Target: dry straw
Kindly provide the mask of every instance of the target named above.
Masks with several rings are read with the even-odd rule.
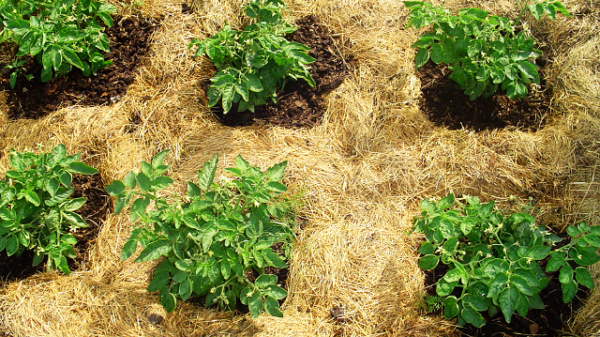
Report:
[[[328,97],[323,123],[311,129],[288,129],[274,126],[226,127],[219,124],[206,108],[206,97],[199,83],[213,76],[210,64],[205,59],[192,60],[187,45],[193,37],[206,38],[228,23],[237,28],[243,25],[240,6],[244,1],[192,0],[193,13],[182,14],[181,1],[145,1],[141,7],[134,0],[127,2],[114,1],[122,15],[144,15],[163,20],[152,37],[151,48],[125,98],[111,107],[66,107],[39,120],[8,121],[6,104],[0,105],[0,173],[8,169],[8,149],[46,149],[63,142],[71,152],[83,152],[83,160],[99,169],[105,183],[118,179],[162,149],[172,149],[166,160],[176,181],[170,192],[182,192],[184,184],[215,153],[221,153],[220,167],[231,165],[238,154],[262,169],[283,160],[290,161],[284,182],[305,195],[301,216],[306,225],[297,238],[288,281],[289,295],[283,305],[284,319],[263,315],[254,321],[247,316],[204,309],[188,303],[181,304],[173,314],[165,314],[156,295],[145,292],[154,265],[119,261],[120,250],[132,226],[126,216],[110,216],[104,223],[87,266],[69,276],[52,273],[39,274],[24,280],[0,284],[0,330],[18,336],[447,336],[456,332],[452,322],[424,315],[416,305],[424,288],[423,273],[417,268],[419,236],[406,236],[423,197],[439,198],[449,192],[477,195],[486,200],[497,200],[500,207],[510,207],[510,195],[523,202],[534,196],[541,213],[540,222],[559,230],[580,220],[598,225],[599,144],[598,6],[588,1],[565,1],[565,5],[581,16],[532,24],[533,30],[547,34],[553,61],[547,79],[554,92],[553,110],[545,128],[533,134],[510,129],[476,133],[466,130],[449,131],[432,125],[417,108],[420,84],[414,73],[412,44],[418,36],[413,30],[404,31],[408,12],[401,1],[290,0],[287,17],[292,20],[314,13],[341,39],[350,39],[351,45],[337,47],[340,56],[354,55],[357,61],[346,81]],[[587,334],[600,333],[600,296],[597,290],[571,324],[574,333]],[[480,6],[500,14],[515,13],[512,1],[483,1]],[[152,313],[165,319],[154,325],[147,319]],[[344,313],[336,320],[330,316],[333,308]],[[463,2],[449,1],[444,4],[459,9]]]

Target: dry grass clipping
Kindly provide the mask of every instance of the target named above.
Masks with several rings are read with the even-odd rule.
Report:
[[[553,49],[555,59],[548,82],[555,88],[555,111],[545,128],[535,133],[503,130],[476,133],[464,130],[450,131],[433,126],[418,110],[419,82],[414,73],[412,45],[418,32],[403,29],[408,12],[400,1],[288,0],[290,20],[314,13],[340,37],[350,39],[351,45],[338,51],[343,55],[355,55],[358,63],[344,84],[329,96],[323,124],[311,129],[289,129],[267,126],[231,128],[218,124],[205,105],[207,99],[198,82],[212,77],[210,64],[205,59],[191,60],[187,45],[193,37],[204,38],[212,35],[228,21],[234,28],[242,25],[240,1],[208,0],[191,2],[195,14],[181,14],[181,1],[172,1],[116,2],[121,14],[163,17],[162,26],[153,34],[151,51],[124,100],[110,107],[68,107],[39,120],[8,121],[5,105],[0,106],[0,172],[7,171],[9,148],[45,150],[63,142],[71,153],[83,152],[82,160],[99,169],[105,184],[120,178],[162,149],[172,149],[166,160],[176,181],[171,191],[182,191],[185,184],[213,153],[221,153],[220,168],[231,165],[239,153],[254,165],[265,168],[283,160],[290,161],[284,183],[305,194],[302,214],[307,226],[299,233],[290,266],[289,295],[283,305],[284,319],[261,315],[258,319],[181,304],[172,315],[164,312],[156,295],[145,292],[154,265],[119,261],[120,250],[132,226],[126,215],[109,217],[103,226],[87,267],[68,276],[52,273],[39,274],[22,281],[0,284],[0,329],[16,336],[448,336],[456,331],[451,322],[424,315],[415,305],[424,289],[423,273],[417,268],[419,236],[406,236],[422,197],[441,197],[449,192],[477,195],[508,209],[511,194],[523,202],[534,196],[541,214],[539,220],[559,230],[580,220],[598,225],[599,142],[597,5],[582,0],[564,2],[567,7],[586,14],[567,20],[535,24],[535,31],[546,32],[552,45],[569,35],[568,46]],[[571,325],[574,332],[591,333],[600,331],[598,290]],[[501,14],[514,12],[512,1],[483,1],[481,7]],[[334,305],[343,308],[347,323],[336,322],[329,316]],[[155,326],[147,320],[152,312],[165,318]],[[137,114],[143,122],[134,126],[128,121]],[[463,2],[449,1],[443,4],[459,9]]]

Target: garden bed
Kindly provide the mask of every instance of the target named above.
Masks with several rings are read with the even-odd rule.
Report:
[[[147,0],[143,3],[110,1],[117,6],[124,32],[138,17],[141,23],[131,34],[150,37],[146,54],[135,62],[134,73],[108,67],[109,81],[122,83],[128,92],[110,93],[113,88],[97,88],[98,100],[88,106],[80,92],[64,93],[62,102],[35,100],[34,116],[23,118],[23,110],[10,98],[0,103],[0,176],[9,169],[9,149],[20,151],[64,143],[69,153],[83,152],[81,160],[99,170],[97,189],[125,176],[163,150],[171,149],[165,160],[174,183],[164,190],[164,195],[186,195],[188,181],[194,181],[203,164],[219,152],[219,169],[232,166],[238,155],[263,170],[287,159],[288,165],[282,182],[304,202],[298,217],[302,220],[286,274],[281,276],[289,295],[281,302],[282,318],[263,314],[255,319],[243,312],[226,312],[181,301],[170,314],[160,305],[160,295],[146,291],[157,262],[134,263],[134,257],[121,261],[121,251],[134,226],[127,212],[97,220],[99,233],[86,249],[88,262],[67,276],[57,272],[35,274],[21,280],[0,280],[0,335],[20,336],[200,336],[429,336],[488,335],[483,331],[461,331],[454,321],[427,314],[418,307],[426,290],[425,273],[418,269],[420,234],[407,235],[424,198],[439,199],[448,193],[476,195],[483,200],[495,200],[499,209],[510,210],[515,200],[524,203],[534,198],[536,221],[558,232],[581,221],[600,226],[598,135],[600,131],[598,64],[600,57],[598,6],[579,0],[565,4],[575,17],[530,22],[529,28],[543,40],[547,61],[543,73],[546,82],[531,101],[508,102],[497,96],[491,100],[507,105],[492,113],[491,124],[480,124],[479,114],[492,105],[462,99],[463,93],[435,86],[446,82],[443,68],[423,68],[423,74],[415,71],[413,44],[421,32],[406,28],[408,9],[399,1],[290,0],[284,16],[304,27],[294,36],[310,46],[319,63],[311,66],[324,79],[315,90],[300,86],[296,89],[309,97],[301,101],[281,93],[279,102],[292,108],[270,105],[270,118],[245,113],[224,125],[207,103],[206,84],[214,74],[213,64],[204,56],[193,60],[188,45],[193,38],[204,39],[214,35],[228,23],[236,30],[245,26],[242,0],[170,1]],[[600,331],[598,303],[598,266],[589,268],[597,285],[578,312],[574,306],[556,317],[545,316],[549,323],[561,319],[564,334],[591,335]],[[563,334],[543,325],[543,316],[520,322],[524,335],[547,334]],[[500,15],[514,15],[514,2],[488,1],[472,5]],[[476,113],[447,117],[448,99],[477,107]],[[443,112],[437,114],[425,106],[430,93]],[[443,4],[457,11],[465,4],[446,0]],[[526,115],[511,113],[525,107]],[[477,116],[470,123],[463,115]],[[494,319],[485,328],[496,328]],[[517,334],[513,327],[503,332]]]

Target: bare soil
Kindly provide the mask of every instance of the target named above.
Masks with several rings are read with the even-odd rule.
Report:
[[[422,84],[422,95],[419,102],[420,107],[423,112],[435,125],[444,126],[451,130],[455,130],[464,128],[476,131],[499,129],[511,127],[524,131],[536,131],[544,126],[549,112],[551,93],[541,75],[540,86],[531,91],[525,98],[512,100],[508,99],[503,91],[499,90],[490,97],[486,98],[481,97],[471,101],[460,88],[458,84],[449,78],[451,72],[445,64],[437,65],[430,61],[417,72]],[[545,61],[538,59],[539,65],[545,65]]]
[[[105,32],[109,38],[111,51],[104,55],[105,59],[113,61],[112,65],[98,71],[97,76],[85,77],[79,70],[75,69],[65,76],[54,78],[46,83],[42,83],[39,77],[41,66],[31,59],[25,64],[26,72],[36,75],[29,83],[23,75],[19,76],[15,89],[11,90],[9,83],[10,72],[6,70],[0,72],[0,89],[9,93],[7,100],[9,108],[9,119],[26,118],[37,119],[61,107],[76,105],[93,106],[108,105],[118,102],[126,94],[128,86],[134,81],[136,74],[136,68],[147,53],[149,47],[148,39],[159,23],[155,21],[141,17],[113,17],[115,24],[110,28],[106,28]],[[13,53],[18,49],[13,45]]]

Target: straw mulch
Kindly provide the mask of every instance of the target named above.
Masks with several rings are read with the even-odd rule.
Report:
[[[258,318],[208,310],[183,302],[173,314],[166,314],[156,295],[145,292],[154,263],[119,262],[120,250],[132,226],[126,215],[110,216],[103,225],[87,267],[68,276],[56,273],[42,273],[21,281],[0,283],[0,330],[18,336],[446,336],[457,332],[452,322],[425,315],[416,305],[424,288],[422,273],[417,266],[420,236],[406,234],[423,198],[439,198],[450,192],[480,196],[506,208],[512,195],[522,202],[535,194],[540,212],[539,221],[558,230],[580,221],[599,225],[599,187],[600,81],[597,73],[600,57],[598,6],[589,1],[577,0],[562,2],[574,13],[585,13],[570,19],[532,23],[533,30],[547,35],[553,55],[549,82],[554,91],[553,108],[546,127],[535,133],[501,130],[476,133],[466,130],[451,131],[435,126],[418,111],[420,84],[414,72],[412,45],[419,33],[404,29],[408,12],[401,1],[288,0],[290,20],[316,13],[329,28],[352,43],[338,50],[344,58],[353,54],[357,61],[345,83],[329,95],[323,123],[311,129],[290,129],[266,125],[235,128],[220,125],[205,106],[205,95],[198,83],[212,76],[207,59],[192,60],[186,46],[193,37],[203,38],[213,35],[226,22],[239,28],[241,0],[215,0],[193,1],[194,13],[181,14],[181,0],[147,0],[140,9],[115,1],[122,14],[164,17],[160,28],[153,35],[150,55],[139,68],[139,73],[126,96],[114,106],[64,108],[40,120],[8,121],[5,105],[0,106],[0,173],[8,170],[8,149],[46,149],[63,142],[71,153],[83,152],[82,160],[99,169],[105,184],[120,178],[162,149],[172,149],[166,160],[176,181],[171,191],[183,192],[186,181],[215,153],[221,153],[220,168],[231,165],[238,154],[263,169],[283,160],[290,161],[283,181],[295,191],[304,192],[302,215],[308,221],[296,240],[288,282],[289,295],[283,305],[284,319],[262,315]],[[598,288],[571,324],[573,332],[582,335],[600,333],[600,297]],[[500,14],[513,13],[513,1],[484,1],[479,5]],[[344,308],[344,324],[330,317],[332,307]],[[139,113],[142,122],[131,131],[130,116]],[[147,320],[152,313],[165,317],[161,323],[154,325]],[[461,1],[446,1],[446,6],[463,7]]]

